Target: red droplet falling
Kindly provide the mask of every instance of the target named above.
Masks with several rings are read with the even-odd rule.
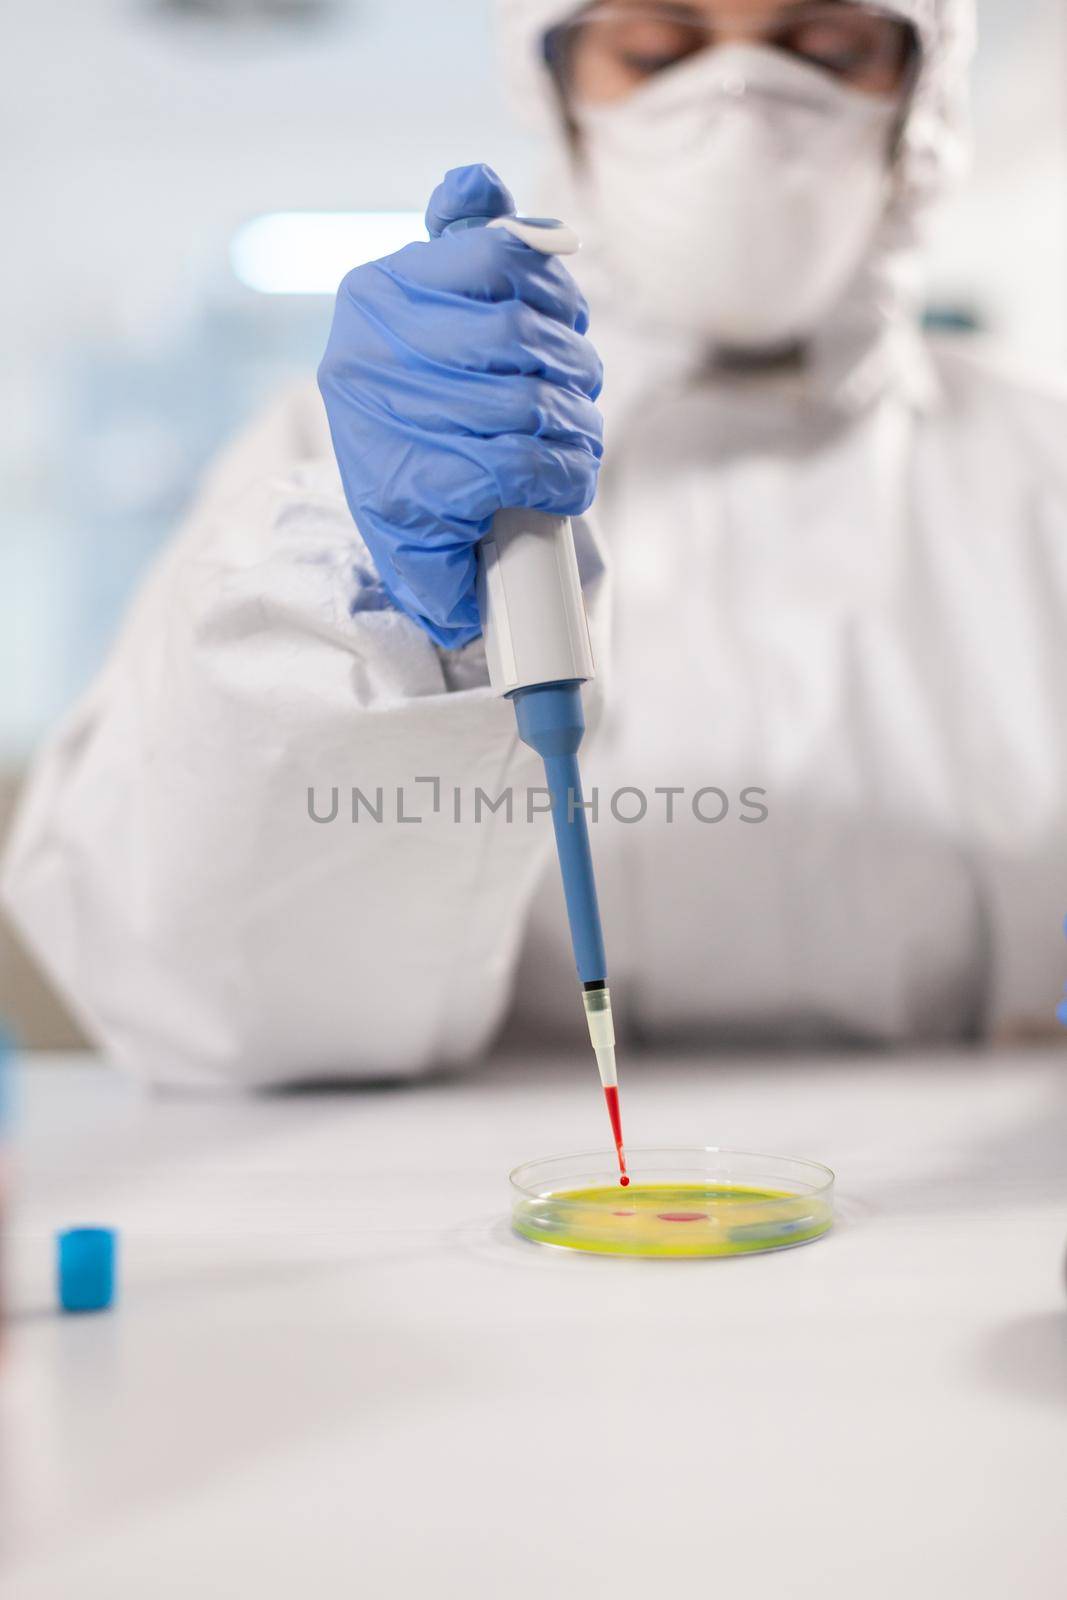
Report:
[[[626,1161],[623,1144],[619,1091],[617,1085],[604,1086],[604,1092],[620,1169],[620,1183],[623,1187],[628,1186],[630,1181],[626,1168]]]

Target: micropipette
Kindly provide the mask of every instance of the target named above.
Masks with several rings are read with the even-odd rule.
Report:
[[[594,665],[570,519],[536,511],[505,509],[498,512],[478,551],[478,595],[491,685],[513,702],[520,738],[543,758],[569,925],[587,1025],[607,1103],[623,1184],[628,1183],[621,1128],[613,1023],[602,930],[577,756],[585,728],[580,685],[594,678]],[[447,232],[476,227],[502,228],[542,254],[573,254],[580,247],[575,231],[555,219],[503,216],[459,219]]]

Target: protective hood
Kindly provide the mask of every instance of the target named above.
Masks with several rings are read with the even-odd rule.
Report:
[[[861,408],[895,382],[920,399],[929,391],[929,374],[915,320],[921,281],[918,256],[924,214],[963,169],[967,152],[967,77],[974,35],[974,0],[890,0],[886,8],[916,24],[922,45],[922,61],[896,158],[892,198],[856,278],[809,342],[804,391],[840,411]],[[570,0],[496,0],[501,46],[515,104],[550,140],[550,158],[543,200],[582,227],[582,192],[569,152],[554,84],[543,58],[545,32],[580,9]],[[578,272],[595,314],[593,333],[611,355],[632,348],[634,359],[620,362],[637,373],[654,370],[666,376],[703,365],[708,353],[699,335],[674,347],[634,326],[631,313],[613,305],[611,285],[591,250],[580,256]],[[625,323],[625,339],[613,337],[618,324]],[[640,389],[642,380],[631,380],[626,386]]]

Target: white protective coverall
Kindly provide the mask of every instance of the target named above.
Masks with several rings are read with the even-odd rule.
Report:
[[[624,326],[586,263],[595,340],[607,364],[608,450],[596,515],[609,554],[610,592],[588,526],[577,530],[608,703],[584,767],[602,802],[594,834],[615,1007],[631,1038],[944,1039],[1050,1026],[1061,983],[1067,847],[1067,393],[1021,379],[964,346],[938,349],[916,331],[912,284],[917,224],[954,160],[970,25],[967,0],[901,0],[922,31],[926,60],[904,141],[896,199],[861,274],[812,344],[803,378],[707,374],[704,354]],[[255,1085],[309,1077],[410,1074],[474,1058],[496,1034],[516,987],[520,1014],[581,1044],[583,1025],[546,817],[526,823],[522,785],[540,782],[536,761],[517,741],[511,708],[487,689],[480,643],[450,659],[385,602],[344,501],[318,396],[310,385],[256,424],[220,464],[186,527],[151,573],[99,678],[45,748],[29,783],[6,861],[4,896],[22,931],[91,1033],[125,1069],[158,1081]],[[532,103],[553,104],[538,52],[543,29],[571,8],[547,0],[503,4],[504,40]],[[650,797],[643,821],[613,821],[607,802],[624,785]],[[516,785],[516,817],[472,815],[475,788],[493,794]],[[706,785],[722,789],[731,807],[720,823],[698,820],[690,798]],[[383,792],[383,821],[349,820],[351,787]],[[753,825],[739,798],[747,786],[766,790],[767,820]],[[578,203],[562,182],[557,212]]]

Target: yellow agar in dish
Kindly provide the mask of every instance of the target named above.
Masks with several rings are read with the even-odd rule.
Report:
[[[832,1212],[828,1197],[721,1183],[633,1183],[625,1189],[617,1185],[567,1189],[541,1196],[529,1196],[516,1204],[512,1221],[517,1232],[533,1241],[585,1252],[641,1257],[674,1258],[743,1255],[801,1244],[824,1234],[831,1226]]]

